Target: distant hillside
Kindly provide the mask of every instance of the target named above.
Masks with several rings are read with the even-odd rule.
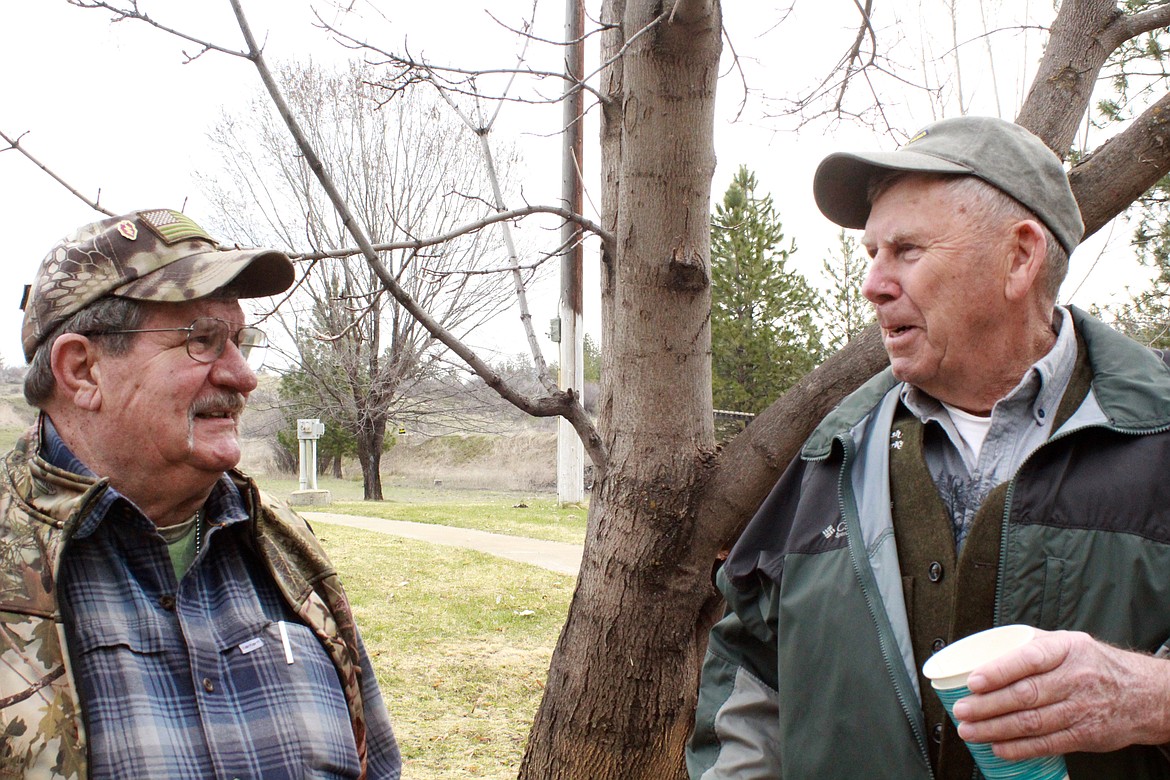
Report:
[[[438,483],[451,488],[514,490],[554,490],[556,482],[556,427],[549,421],[531,421],[501,420],[496,426],[479,419],[475,427],[501,431],[497,433],[448,434],[430,437],[412,433],[399,437],[382,459],[383,481],[389,485],[428,487]],[[242,467],[251,474],[272,475],[281,473],[277,466],[276,433],[285,423],[284,415],[272,405],[271,380],[266,380],[254,396],[240,424],[243,452]],[[7,451],[23,431],[35,421],[35,411],[25,403],[19,383],[0,384],[0,451]],[[360,481],[360,469],[355,459],[343,464],[343,477]]]

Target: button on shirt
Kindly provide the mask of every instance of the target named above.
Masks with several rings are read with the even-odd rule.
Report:
[[[957,549],[961,549],[980,506],[995,487],[1011,478],[1031,453],[1052,435],[1053,421],[1076,364],[1077,346],[1071,314],[1063,307],[1055,307],[1053,327],[1058,327],[1056,342],[1050,351],[1030,368],[1015,388],[993,406],[989,430],[977,455],[959,433],[946,409],[940,402],[924,392],[906,383],[901,390],[901,401],[926,425],[924,447],[927,466],[954,525]]]
[[[264,778],[357,778],[360,768],[346,702],[333,664],[321,644],[285,604],[261,563],[234,539],[251,523],[236,487],[225,475],[216,485],[204,509],[210,524],[202,552],[179,582],[164,543],[150,520],[113,488],[106,491],[78,527],[64,554],[60,584],[67,634],[86,719],[91,778]],[[386,710],[364,649],[361,653],[368,733],[370,778],[399,778],[400,760]],[[42,454],[54,465],[79,474],[90,475],[47,423]]]

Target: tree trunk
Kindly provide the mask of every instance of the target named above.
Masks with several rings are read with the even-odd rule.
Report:
[[[610,103],[603,134],[604,219],[618,237],[615,255],[605,258],[602,434],[610,454],[608,475],[594,488],[584,557],[574,598],[553,659],[545,695],[536,717],[520,776],[529,779],[666,780],[683,776],[681,753],[692,724],[700,656],[708,621],[699,617],[710,605],[709,564],[698,571],[689,543],[697,527],[695,511],[715,450],[711,408],[709,250],[710,181],[714,171],[713,114],[721,29],[718,0],[681,0],[629,45],[617,70],[604,76]],[[602,19],[618,25],[603,43],[605,61],[662,13],[656,0],[606,0]]]
[[[363,476],[363,500],[383,501],[383,494],[380,473],[380,462],[383,450],[385,434],[385,420],[361,425],[356,437],[357,441],[358,457]]]
[[[1043,58],[1016,121],[1040,137],[1063,158],[1068,152],[1092,95],[1099,71],[1119,41],[1102,45],[1110,36],[1110,31],[1123,16],[1114,0],[1064,0],[1051,27]]]

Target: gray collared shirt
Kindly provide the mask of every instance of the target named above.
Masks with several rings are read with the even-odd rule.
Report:
[[[1065,307],[1056,307],[1053,325],[1058,337],[1051,350],[1028,369],[1016,387],[993,406],[989,431],[977,456],[959,434],[948,412],[940,402],[918,388],[905,383],[901,389],[901,400],[927,427],[924,437],[924,447],[927,466],[954,525],[957,549],[961,549],[980,506],[995,487],[1011,478],[1031,453],[1051,437],[1056,412],[1076,364],[1077,346],[1071,315]]]

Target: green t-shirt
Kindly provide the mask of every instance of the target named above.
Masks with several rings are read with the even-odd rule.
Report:
[[[181,580],[184,575],[194,561],[197,553],[197,537],[196,532],[199,526],[197,514],[186,521],[172,526],[157,529],[167,544],[168,550],[177,580]]]

